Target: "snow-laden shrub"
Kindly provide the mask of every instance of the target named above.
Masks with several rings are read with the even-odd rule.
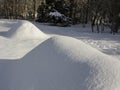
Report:
[[[62,14],[56,10],[53,11],[48,14],[49,22],[54,24],[55,25],[65,26],[69,26],[71,24],[71,20],[68,16],[67,18],[64,14]]]

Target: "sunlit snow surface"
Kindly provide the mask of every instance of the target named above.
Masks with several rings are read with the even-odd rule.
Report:
[[[0,59],[1,57],[0,64],[0,90],[120,90],[120,62],[118,57],[116,56],[112,57],[112,55],[108,55],[98,50],[93,47],[89,46],[88,43],[89,39],[85,38],[85,35],[92,36],[88,33],[81,32],[83,33],[81,37],[77,37],[78,32],[72,31],[68,32],[68,28],[63,28],[51,26],[41,25],[40,24],[37,29],[34,25],[27,21],[17,21],[15,20],[11,21],[5,20],[1,20],[2,24],[0,25],[1,31],[0,44],[1,42],[0,49]],[[93,36],[90,43],[92,43],[92,39],[94,37],[93,42],[94,40],[96,35],[97,38],[97,33],[95,36],[93,33]],[[4,28],[3,24],[3,22],[5,26],[7,22],[7,24],[8,28]],[[2,29],[6,29],[7,33],[6,31],[4,34]],[[76,38],[69,37],[65,37],[67,36],[72,36]],[[117,38],[120,35],[116,35]],[[40,31],[38,28],[41,28]],[[119,42],[118,38],[117,41]],[[70,28],[73,29],[73,27]],[[100,45],[99,42],[98,45]],[[18,25],[17,27],[15,26]],[[109,33],[108,36],[109,38]],[[63,35],[65,36],[60,36]]]
[[[3,59],[13,59],[22,58],[23,56],[34,48],[46,39],[49,37],[43,33],[36,27],[31,23],[27,21],[11,20],[0,20],[0,58]]]
[[[90,25],[86,25],[84,28],[83,25],[74,25],[70,27],[65,27],[51,26],[48,24],[38,23],[34,23],[34,25],[35,25],[45,33],[51,35],[51,36],[58,35],[68,36],[76,38],[83,41],[84,42],[89,45],[97,49],[106,54],[110,55],[114,57],[117,57],[120,61],[120,31],[119,29],[119,33],[115,35],[113,35],[110,33],[110,29],[106,27],[105,28],[104,32],[100,33],[97,33],[97,32],[95,29],[93,33],[92,33]]]

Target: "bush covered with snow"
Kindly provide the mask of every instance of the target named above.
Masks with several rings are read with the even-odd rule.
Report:
[[[68,16],[67,18],[64,14],[62,14],[59,12],[55,10],[55,11],[49,13],[49,22],[55,23],[53,24],[55,25],[68,26],[71,24],[71,20]]]

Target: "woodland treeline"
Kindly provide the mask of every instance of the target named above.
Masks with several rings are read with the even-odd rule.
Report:
[[[111,28],[111,32],[118,32],[120,24],[120,0],[1,0],[0,3],[0,18],[4,18],[27,19],[36,19],[40,21],[41,22],[45,22],[49,21],[48,15],[51,11],[56,10],[67,17],[68,17],[72,20],[72,24],[75,24],[80,23],[85,24],[90,23],[92,28],[92,31],[94,31],[94,27],[96,24],[98,33],[100,30],[99,26],[107,26]],[[102,27],[101,30],[104,30],[104,27]]]

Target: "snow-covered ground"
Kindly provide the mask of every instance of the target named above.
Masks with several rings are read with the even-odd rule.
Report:
[[[69,27],[64,27],[50,26],[47,24],[42,24],[33,22],[35,25],[45,33],[51,35],[60,35],[73,37],[83,41],[84,42],[106,54],[116,57],[120,60],[120,31],[119,29],[119,33],[115,35],[113,35],[111,34],[109,29],[107,27],[104,32],[100,33],[95,32],[93,33],[92,34],[91,29],[89,25],[86,25],[85,29],[83,26],[84,25],[76,25]]]
[[[43,41],[49,37],[43,33],[36,27],[31,23],[27,21],[23,21],[11,20],[13,21],[5,20],[0,20],[0,58],[3,59],[17,59],[22,57],[38,45]]]
[[[63,27],[49,26],[46,24],[41,24],[33,22],[33,24],[27,21],[7,20],[0,20],[0,90],[120,90],[120,35],[112,35],[108,33],[91,33],[89,26],[83,28],[79,25],[68,27]]]

